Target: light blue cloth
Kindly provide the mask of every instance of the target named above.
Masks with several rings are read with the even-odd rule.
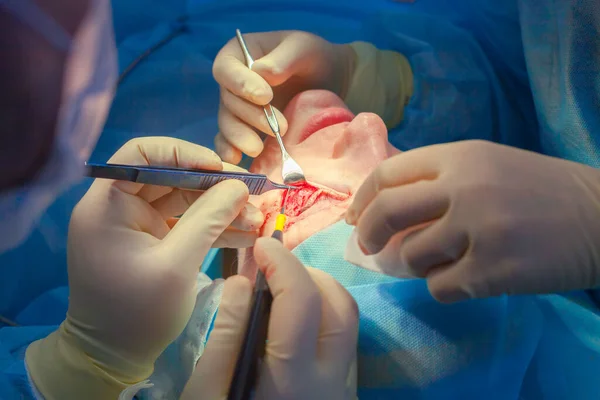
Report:
[[[348,289],[358,303],[360,315],[358,354],[359,399],[518,399],[598,399],[600,395],[600,311],[584,292],[565,295],[505,297],[472,301],[451,305],[440,305],[430,295],[424,281],[392,278],[350,264],[342,258],[352,228],[342,221],[304,241],[293,252],[303,263],[329,273]]]
[[[342,258],[352,228],[342,221],[306,239],[292,252],[305,264],[327,272],[340,282],[356,299],[360,315],[358,351],[358,395],[360,399],[499,399],[597,399],[600,394],[600,383],[597,378],[600,365],[600,311],[583,291],[560,295],[505,297],[444,305],[437,303],[429,294],[424,281],[393,278],[350,264]],[[186,363],[179,360],[197,360],[203,347],[189,346],[189,339],[183,339],[170,346],[170,355],[153,381],[156,399],[164,399],[158,395],[171,387],[177,392],[182,390],[190,371],[182,373]],[[185,331],[196,336],[192,341],[205,341],[204,329],[197,329],[197,318],[203,319],[207,305],[220,301],[219,293],[215,292],[198,301],[192,318]]]
[[[594,0],[509,0],[502,2],[487,0],[467,0],[459,2],[440,0],[419,0],[410,4],[381,0],[371,0],[367,8],[363,0],[349,0],[335,3],[312,0],[227,0],[213,1],[191,0],[124,0],[114,2],[115,26],[122,72],[142,53],[182,27],[177,17],[188,14],[187,30],[152,53],[126,76],[119,88],[110,117],[92,160],[105,161],[127,140],[137,136],[170,135],[210,146],[217,127],[216,118],[218,89],[211,76],[211,64],[217,52],[238,27],[244,32],[280,29],[300,29],[313,32],[335,42],[367,40],[380,46],[405,52],[414,68],[416,94],[406,110],[406,121],[389,135],[392,143],[402,149],[467,138],[489,139],[599,166],[597,135],[599,128],[599,17]],[[47,212],[38,229],[23,247],[0,256],[0,313],[31,327],[0,329],[0,398],[15,399],[19,379],[24,377],[21,358],[23,346],[51,330],[65,316],[64,300],[47,302],[33,311],[23,312],[32,300],[66,284],[66,236],[69,216],[73,207],[89,186],[88,180],[64,194]],[[575,361],[565,359],[568,366],[578,365],[577,358],[590,343],[581,339],[577,348],[565,347],[565,354],[571,354]],[[543,313],[562,313],[564,304],[550,296]],[[563,375],[548,373],[549,361],[539,361],[546,372],[554,385],[561,386]],[[557,321],[554,335],[568,334],[573,327]],[[559,387],[544,393],[545,398],[565,398]],[[535,360],[553,360],[549,351],[545,356],[536,356]],[[543,332],[541,343],[551,335]],[[583,321],[579,329],[588,329]]]

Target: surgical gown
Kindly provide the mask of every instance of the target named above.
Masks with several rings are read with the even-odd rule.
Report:
[[[303,0],[172,1],[126,0],[114,2],[115,23],[122,79],[107,125],[92,159],[103,162],[127,140],[135,136],[170,135],[210,146],[217,127],[218,88],[211,78],[211,63],[219,49],[231,38],[236,27],[246,32],[286,29],[299,29],[313,32],[337,43],[364,39],[380,47],[398,50],[407,56],[415,72],[415,95],[407,107],[405,121],[390,133],[390,141],[402,150],[434,143],[473,138],[492,140],[600,167],[598,136],[600,129],[600,11],[596,0],[509,0],[502,2],[487,0],[418,0],[413,3],[382,0],[358,1],[330,2]],[[72,208],[90,184],[86,181],[61,197],[44,216],[39,229],[21,248],[0,256],[0,313],[18,322],[21,326],[0,328],[0,399],[31,398],[23,361],[24,348],[32,341],[46,335],[63,320],[67,305],[65,254],[68,217]],[[568,340],[587,351],[556,353],[564,363],[551,374],[540,376],[539,366],[554,362],[551,354],[533,359],[526,376],[535,376],[539,386],[524,382],[525,398],[561,399],[571,393],[575,399],[600,398],[593,381],[577,389],[569,386],[578,373],[589,373],[586,366],[600,355],[598,342],[600,318],[588,318],[584,326],[577,326],[578,299],[549,302],[547,307],[558,315],[555,324],[546,324],[541,340]],[[127,68],[151,47],[152,52],[132,69]]]

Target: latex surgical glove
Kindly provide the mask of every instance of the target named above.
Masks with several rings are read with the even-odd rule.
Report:
[[[411,68],[406,58],[398,52],[378,49],[366,42],[356,42],[348,44],[334,44],[310,33],[298,31],[278,31],[274,32],[244,34],[244,38],[255,61],[251,71],[246,67],[244,57],[237,39],[230,40],[217,55],[213,67],[213,74],[220,87],[221,99],[218,118],[219,132],[215,140],[216,151],[224,160],[235,164],[240,161],[243,153],[256,158],[263,150],[262,136],[260,132],[273,136],[262,107],[271,102],[274,107],[282,135],[287,131],[288,123],[282,112],[290,100],[300,92],[311,89],[327,89],[339,95],[354,113],[371,112],[378,114],[390,129],[402,121],[404,109],[413,93],[413,77]]]
[[[27,349],[26,362],[34,383],[46,399],[116,399],[124,388],[147,378],[151,375],[155,361],[162,352],[184,329],[194,307],[196,296],[196,278],[204,258],[211,247],[247,247],[252,245],[263,220],[262,213],[248,203],[248,189],[243,183],[235,180],[225,181],[203,193],[125,182],[97,179],[74,210],[71,219],[68,244],[68,269],[70,292],[68,314],[60,329],[42,340],[34,343]],[[240,168],[225,165],[212,150],[173,138],[143,138],[129,141],[110,159],[111,163],[209,169],[215,170]]]
[[[336,281],[324,272],[303,266],[298,259],[273,238],[261,238],[255,244],[254,255],[259,268],[264,272],[273,295],[273,300],[265,356],[259,372],[255,399],[323,399],[332,400],[356,398],[356,352],[358,329],[358,312],[356,303],[347,291]],[[248,278],[238,275],[226,280],[220,307],[206,349],[186,387],[182,399],[189,400],[200,398],[211,399],[222,399],[226,398],[247,324],[252,293],[252,286]]]
[[[281,134],[285,136],[288,126],[287,121],[281,112],[292,97],[302,91],[315,88],[328,89],[338,94],[343,92],[351,75],[352,51],[348,46],[332,44],[317,36],[306,32],[294,31],[278,31],[274,32],[244,34],[244,38],[255,62],[251,70],[247,68],[241,48],[236,38],[229,41],[217,54],[213,67],[213,74],[220,87],[221,100],[218,116],[219,132],[215,140],[217,152],[224,160],[233,163],[238,163],[244,153],[252,157],[258,156],[263,148],[261,136],[256,131],[273,135],[263,111],[262,106],[272,102],[279,123]]]
[[[356,225],[360,243],[367,253],[376,254],[385,270],[391,274],[405,268],[414,276],[426,278],[430,292],[438,301],[447,302],[507,294],[547,293],[600,287],[600,171],[584,165],[483,141],[465,141],[424,147],[406,152],[382,162],[359,189],[347,215],[347,222]]]

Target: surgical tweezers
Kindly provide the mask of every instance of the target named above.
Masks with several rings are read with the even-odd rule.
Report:
[[[268,123],[276,138],[280,148],[282,156],[282,176],[284,184],[299,184],[305,181],[305,176],[302,169],[299,165],[288,153],[281,138],[279,125],[273,108],[271,104],[269,104],[263,107],[263,110]],[[247,68],[252,69],[254,62],[247,45],[239,29],[236,29],[236,37],[244,55]]]
[[[282,189],[295,189],[294,187],[276,183],[268,179],[266,175],[240,172],[218,171],[149,166],[132,166],[116,164],[108,164],[86,163],[86,175],[93,178],[110,179],[177,188],[191,190],[207,190],[221,181],[232,179],[236,179],[245,183],[248,187],[250,194],[258,195],[271,190]]]

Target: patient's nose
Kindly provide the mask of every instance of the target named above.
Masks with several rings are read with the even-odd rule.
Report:
[[[339,136],[334,145],[332,157],[337,158],[348,156],[353,156],[362,161],[373,160],[379,161],[383,159],[387,158],[388,148],[388,134],[387,129],[383,121],[378,115],[371,113],[362,113],[357,115],[345,129],[343,134]]]

